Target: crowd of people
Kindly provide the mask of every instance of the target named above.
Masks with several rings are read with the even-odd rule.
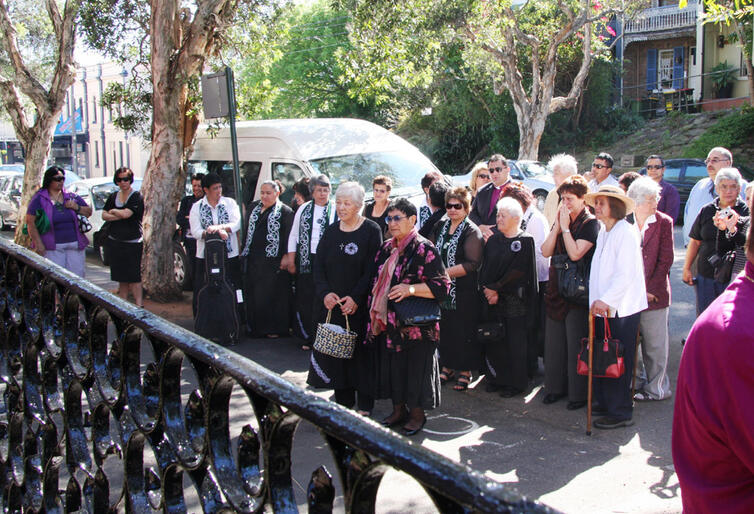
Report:
[[[376,399],[392,399],[394,410],[383,422],[412,435],[423,428],[426,410],[437,406],[444,383],[461,393],[482,376],[485,390],[510,397],[526,393],[543,360],[544,378],[543,404],[551,405],[565,398],[567,410],[583,409],[587,403],[587,377],[577,371],[577,362],[592,321],[596,341],[608,337],[621,341],[626,371],[618,378],[594,378],[594,427],[606,429],[632,425],[634,401],[660,401],[672,396],[668,374],[670,285],[669,275],[674,255],[673,227],[681,206],[678,191],[664,180],[664,159],[654,154],[646,160],[646,177],[633,172],[614,177],[612,156],[601,152],[582,176],[572,155],[558,154],[549,163],[556,186],[539,212],[529,189],[511,179],[507,160],[499,153],[473,167],[468,187],[453,187],[440,173],[428,173],[420,182],[425,195],[418,206],[403,198],[391,200],[392,179],[385,174],[373,178],[373,200],[365,205],[365,190],[355,182],[340,183],[333,199],[330,182],[324,174],[296,183],[291,207],[280,203],[281,184],[271,181],[261,184],[261,199],[248,206],[248,227],[240,249],[237,238],[229,237],[229,261],[237,261],[230,279],[244,294],[243,318],[250,336],[274,338],[294,334],[310,354],[309,385],[333,390],[336,402],[370,416]],[[728,263],[741,253],[749,220],[747,206],[739,197],[743,182],[726,149],[714,148],[707,159],[710,179],[699,188],[715,189],[706,205],[685,207],[686,224],[691,226],[683,281],[695,284],[701,313],[735,275],[715,279],[716,256]],[[217,175],[192,179],[195,194],[182,202],[177,218],[196,247],[197,266],[201,266],[201,239],[214,230],[231,236],[241,228],[236,205],[218,191],[211,200],[211,188],[221,188]],[[314,348],[318,325],[328,322],[355,332],[357,343],[351,359],[336,358]],[[395,306],[409,297],[432,299],[440,311],[439,319],[422,325],[402,325]],[[200,180],[206,196],[196,194]]]
[[[247,206],[247,229],[241,234],[241,211],[233,199],[223,196],[221,178],[213,173],[192,177],[192,194],[182,200],[176,218],[192,263],[195,293],[205,285],[204,240],[215,233],[226,243],[226,278],[240,294],[238,314],[250,336],[272,338],[295,335],[310,354],[309,385],[333,390],[336,402],[370,416],[376,399],[392,399],[394,410],[383,422],[413,435],[423,428],[426,410],[437,406],[445,383],[460,394],[481,377],[486,391],[512,397],[526,393],[543,360],[543,404],[551,405],[564,398],[570,411],[587,405],[587,378],[576,369],[583,341],[592,326],[596,341],[608,337],[621,341],[626,372],[617,378],[594,378],[594,427],[606,429],[632,425],[634,401],[662,401],[672,396],[668,373],[670,270],[674,255],[673,227],[681,211],[678,191],[664,180],[664,160],[656,154],[646,159],[646,177],[633,172],[614,177],[612,156],[600,152],[588,172],[580,175],[575,158],[561,153],[549,160],[555,184],[540,213],[529,189],[511,179],[508,161],[499,153],[473,167],[468,187],[453,187],[440,173],[428,173],[420,182],[425,195],[418,206],[403,198],[391,199],[392,181],[388,175],[374,176],[371,201],[365,205],[365,188],[354,182],[341,182],[334,194],[326,174],[304,179],[294,185],[292,206],[281,203],[282,184],[269,180],[260,185],[260,199]],[[749,226],[750,187],[746,187],[728,149],[713,148],[706,159],[709,176],[695,185],[684,212],[687,247],[682,280],[695,287],[698,315],[705,311],[745,265],[744,245]],[[35,250],[83,276],[83,249],[87,246],[78,218],[91,215],[91,206],[63,189],[64,170],[54,166],[46,171],[43,184],[30,203],[27,225]],[[119,284],[119,294],[143,305],[140,274],[143,200],[132,188],[133,171],[120,167],[113,178],[119,189],[108,198],[103,211],[112,258],[111,278]],[[313,348],[320,323],[349,327],[357,342],[352,359],[340,359]],[[404,324],[399,303],[411,298],[427,299],[437,306],[440,316],[425,324]]]

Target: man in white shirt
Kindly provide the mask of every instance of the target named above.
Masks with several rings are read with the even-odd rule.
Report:
[[[603,151],[594,158],[591,168],[594,178],[588,182],[588,187],[591,192],[597,192],[601,186],[608,185],[619,187],[619,181],[611,174],[613,167],[614,161],[611,155]]]
[[[690,230],[699,213],[703,207],[714,200],[717,196],[714,185],[714,181],[718,171],[723,168],[733,166],[733,160],[731,152],[727,149],[723,147],[715,147],[709,151],[707,158],[705,161],[709,178],[705,178],[698,181],[692,189],[685,205],[683,231],[684,245],[688,246]],[[741,183],[741,196],[745,201],[745,196],[746,182]]]
[[[192,205],[189,215],[189,222],[191,234],[196,240],[196,273],[194,279],[194,288],[193,311],[196,316],[196,303],[197,293],[206,284],[205,263],[205,240],[207,235],[217,233],[225,241],[227,250],[225,263],[226,277],[236,291],[240,291],[242,287],[241,273],[240,269],[238,233],[241,229],[241,217],[239,208],[234,199],[222,196],[222,184],[220,176],[214,173],[209,173],[202,178],[202,187],[204,191],[204,197]]]
[[[296,313],[295,331],[298,337],[307,342],[301,346],[305,350],[309,350],[315,336],[313,320],[314,283],[312,271],[312,267],[320,239],[326,227],[336,220],[336,210],[334,204],[330,199],[331,188],[329,178],[325,175],[319,175],[311,179],[309,186],[313,198],[299,207],[295,215],[288,241],[288,252],[281,261],[281,268],[285,267],[292,275],[297,273],[296,278],[296,296],[294,301]]]

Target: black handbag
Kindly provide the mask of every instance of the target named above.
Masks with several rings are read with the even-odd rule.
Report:
[[[585,305],[589,305],[589,273],[583,259],[575,262],[570,259],[567,254],[552,255],[551,264],[556,270],[558,283],[558,292],[561,297],[570,302]]]
[[[390,301],[389,308],[394,311],[400,326],[426,326],[440,321],[441,317],[440,306],[436,299],[432,299],[417,297],[407,297],[399,302]]]
[[[505,326],[503,322],[499,321],[486,321],[478,324],[477,329],[477,341],[485,343],[500,342],[505,336]]]

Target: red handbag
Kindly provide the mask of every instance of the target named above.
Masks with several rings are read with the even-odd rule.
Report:
[[[619,378],[624,374],[625,370],[624,359],[623,355],[624,351],[624,345],[619,340],[611,338],[610,328],[607,318],[603,318],[605,324],[604,335],[602,344],[595,344],[593,353],[592,372],[592,377],[609,378]],[[589,338],[583,338],[581,342],[581,349],[578,356],[577,369],[577,374],[589,376]]]

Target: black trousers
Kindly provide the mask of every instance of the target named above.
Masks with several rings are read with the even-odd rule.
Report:
[[[593,378],[595,398],[598,406],[606,410],[609,416],[621,419],[631,419],[633,411],[633,399],[631,395],[631,386],[633,375],[637,337],[639,325],[640,313],[636,313],[631,316],[608,318],[612,338],[623,342],[625,371],[619,379],[605,378]],[[595,318],[595,332],[594,336],[595,342],[604,340],[604,323],[602,318]]]

